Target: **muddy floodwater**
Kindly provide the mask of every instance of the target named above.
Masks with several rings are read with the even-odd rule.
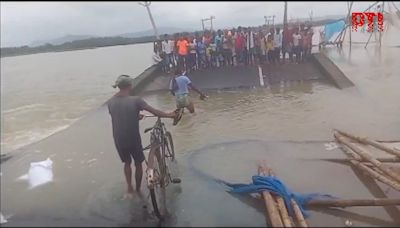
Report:
[[[196,114],[185,114],[178,126],[172,126],[172,120],[165,120],[166,126],[173,133],[177,161],[170,166],[172,174],[183,179],[181,184],[167,186],[167,205],[170,216],[160,225],[153,214],[147,191],[143,184],[144,200],[135,195],[132,201],[121,199],[125,188],[121,164],[113,144],[110,118],[106,107],[94,108],[69,127],[43,140],[12,152],[13,157],[1,165],[1,211],[9,222],[3,225],[108,226],[265,226],[264,207],[262,203],[245,195],[233,195],[215,179],[220,179],[233,183],[249,183],[257,170],[257,162],[262,159],[270,165],[277,175],[291,190],[301,193],[323,193],[342,198],[400,197],[399,193],[384,185],[369,181],[349,166],[318,160],[324,158],[344,158],[343,152],[336,148],[330,149],[325,145],[333,140],[332,129],[337,128],[356,134],[378,139],[395,140],[400,137],[400,80],[398,68],[400,64],[400,48],[367,49],[355,46],[350,50],[345,48],[340,52],[335,49],[327,50],[327,54],[354,83],[356,87],[340,91],[328,81],[297,81],[260,88],[223,91],[213,90],[207,92],[209,99],[203,102],[195,95],[191,96],[196,106]],[[355,226],[400,226],[400,207],[357,207],[344,209],[310,210],[309,226],[343,226],[348,219]],[[53,182],[31,189],[26,182],[16,180],[28,172],[30,163],[45,160],[49,157],[53,162]],[[173,110],[175,106],[173,97],[165,92],[143,97],[148,103],[162,110]],[[148,117],[141,122],[141,130],[154,124],[154,119]],[[143,145],[148,145],[148,135],[142,134]]]

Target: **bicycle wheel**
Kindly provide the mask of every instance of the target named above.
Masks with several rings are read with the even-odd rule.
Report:
[[[157,164],[155,167],[157,168],[159,177],[159,184],[155,184],[150,190],[150,195],[155,215],[156,215],[159,220],[163,220],[165,213],[163,212],[167,209],[165,209],[165,202],[164,204],[163,211],[162,209],[160,200],[157,200],[157,195],[158,191],[162,192],[164,196],[164,201],[165,199],[165,166],[163,160],[164,160],[161,151],[158,151],[159,154],[160,152],[160,156],[156,156],[157,160]]]
[[[174,161],[175,158],[174,147],[173,141],[171,133],[167,131],[165,134],[166,139],[165,141],[167,152],[168,154],[166,155],[172,159],[170,160]]]
[[[150,194],[153,207],[154,212],[158,219],[159,218],[161,220],[163,218],[160,212],[158,207],[156,194],[155,192],[155,188],[151,188],[153,189],[150,189]]]

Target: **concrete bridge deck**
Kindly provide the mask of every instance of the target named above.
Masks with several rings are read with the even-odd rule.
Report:
[[[201,89],[222,89],[243,88],[266,87],[283,82],[298,81],[305,81],[316,80],[329,82],[341,89],[355,85],[343,74],[338,67],[335,68],[333,63],[325,61],[327,58],[323,55],[318,54],[313,56],[309,61],[299,64],[289,63],[272,65],[272,64],[245,66],[232,66],[206,69],[202,69],[189,73],[188,76],[197,87]],[[168,91],[169,81],[174,76],[157,70],[152,77],[151,75],[146,83],[141,83],[135,88],[137,93],[141,93],[145,94],[163,91]]]

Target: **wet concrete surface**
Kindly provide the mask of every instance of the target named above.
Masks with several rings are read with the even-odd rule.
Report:
[[[263,76],[265,76],[264,80],[266,85],[272,85],[280,83],[285,83],[295,81],[311,81],[313,80],[328,81],[327,78],[314,63],[311,59],[299,64],[297,64],[288,62],[284,64],[268,65],[267,64],[261,65]]]
[[[143,188],[143,199],[135,194],[133,200],[121,200],[125,188],[122,173],[122,166],[119,161],[112,142],[111,127],[106,108],[100,108],[86,117],[69,129],[21,151],[6,163],[2,164],[1,191],[2,213],[13,214],[6,226],[187,226],[265,226],[264,209],[263,203],[247,196],[228,193],[227,188],[216,181],[218,179],[233,183],[249,183],[252,175],[256,174],[257,162],[264,158],[278,176],[291,190],[302,193],[320,192],[344,198],[400,197],[399,193],[380,184],[364,185],[352,168],[346,165],[321,161],[322,158],[344,158],[344,154],[339,149],[327,150],[324,144],[330,141],[307,142],[257,140],[259,139],[226,140],[177,152],[177,162],[169,164],[172,175],[182,178],[182,184],[170,185],[167,189],[167,207],[170,214],[164,223],[159,223],[153,213],[147,190]],[[380,207],[359,207],[346,209],[313,210],[308,221],[310,226],[343,226],[346,219],[358,226],[394,226],[400,224],[399,207],[387,207],[385,211]],[[43,160],[48,154],[54,162],[54,182],[29,190],[25,183],[15,181],[17,177],[26,172],[30,161]],[[167,128],[174,130],[170,122],[166,120]],[[142,129],[153,122],[148,121],[143,123]],[[147,137],[143,135],[144,146],[148,143]],[[88,164],[95,157],[95,162]],[[57,145],[57,152],[53,149]]]
[[[334,64],[332,60],[331,60],[325,55],[321,53],[315,53],[313,59],[315,63],[319,67],[321,71],[325,73],[325,75],[329,75],[330,81],[332,81],[338,88],[343,89],[351,87],[354,87],[354,84],[348,78],[339,68],[338,66]]]
[[[400,197],[398,193],[383,185],[370,180],[365,186],[362,181],[363,175],[354,175],[351,166],[318,160],[322,158],[344,158],[344,154],[338,149],[327,150],[325,144],[332,140],[331,134],[323,140],[315,137],[312,129],[320,133],[308,119],[303,119],[305,128],[298,121],[299,112],[291,114],[290,109],[310,109],[299,105],[299,101],[316,94],[307,94],[312,91],[318,95],[323,90],[337,90],[329,86],[315,85],[309,89],[291,90],[288,95],[298,97],[287,104],[289,98],[270,97],[266,91],[253,91],[250,96],[248,91],[225,92],[210,95],[215,99],[213,103],[198,103],[198,113],[193,116],[185,115],[177,126],[173,127],[170,120],[164,120],[174,137],[177,157],[177,162],[170,165],[172,175],[182,178],[182,183],[178,185],[169,185],[167,192],[167,206],[170,216],[164,223],[160,224],[153,213],[148,193],[143,182],[143,199],[136,195],[132,201],[122,200],[125,188],[121,165],[112,140],[111,121],[105,106],[94,110],[71,127],[42,141],[15,152],[13,157],[1,165],[1,212],[6,215],[12,215],[4,226],[32,225],[37,226],[202,226],[265,226],[264,208],[262,203],[249,197],[227,193],[226,188],[214,180],[220,179],[233,183],[249,183],[252,175],[256,174],[257,162],[264,158],[281,179],[291,190],[302,193],[325,193],[344,198]],[[354,225],[373,226],[398,226],[400,216],[398,207],[356,207],[358,208],[319,210],[310,211],[309,226],[343,226],[346,219],[352,221]],[[53,160],[54,182],[29,190],[26,183],[15,180],[28,171],[30,162],[45,160],[48,156]],[[173,103],[173,97],[156,95],[144,98],[151,104],[167,111]],[[254,113],[259,104],[266,104],[270,121],[261,117],[261,112]],[[154,119],[146,119],[141,122],[141,130],[154,124]],[[273,126],[275,118],[285,119],[288,125]],[[289,140],[290,136],[286,131],[294,131],[293,126],[298,140]],[[148,145],[148,135],[142,134],[143,145]],[[300,135],[317,140],[311,141],[299,138]],[[273,105],[271,101],[280,102],[279,106]],[[262,96],[264,100],[257,100],[256,96]],[[246,122],[240,121],[241,117],[249,120]],[[239,108],[246,103],[246,109]],[[278,111],[278,115],[274,115],[273,110]],[[281,90],[277,93],[289,93]],[[231,99],[233,103],[225,103]],[[215,112],[217,106],[219,111]]]
[[[298,81],[308,81],[317,80],[330,82],[327,77],[318,67],[313,61],[310,60],[300,64],[291,63],[279,64],[268,64],[245,66],[231,66],[216,68],[199,69],[186,74],[190,78],[194,85],[201,89],[211,90],[216,89],[222,90],[240,88],[266,87],[281,83],[288,83]],[[143,93],[141,94],[149,94],[161,91],[167,91],[169,88],[169,82],[173,76],[173,74],[161,73],[142,89]]]

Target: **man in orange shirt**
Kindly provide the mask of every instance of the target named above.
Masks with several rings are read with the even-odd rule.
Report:
[[[186,60],[187,62],[188,48],[189,44],[187,40],[187,39],[182,36],[181,36],[179,41],[177,42],[178,52],[178,64],[181,69],[186,69],[186,64],[187,66]]]

